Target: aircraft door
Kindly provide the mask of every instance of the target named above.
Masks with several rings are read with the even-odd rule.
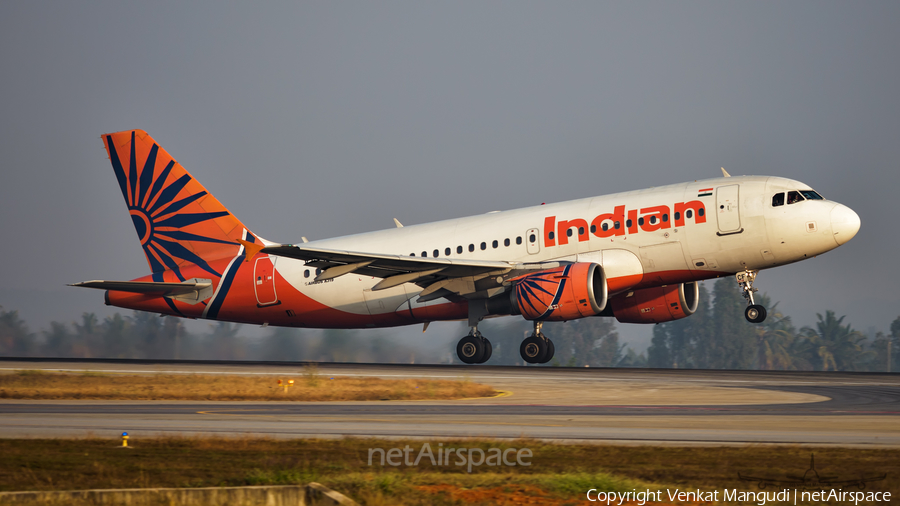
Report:
[[[259,307],[278,304],[277,295],[275,289],[275,264],[278,257],[265,257],[257,258],[254,267],[254,289]]]
[[[540,231],[536,228],[532,228],[527,231],[524,238],[526,245],[528,254],[536,254],[540,252]]]
[[[739,210],[739,189],[740,185],[736,185],[721,186],[716,189],[716,212],[719,235],[733,234],[742,232]]]

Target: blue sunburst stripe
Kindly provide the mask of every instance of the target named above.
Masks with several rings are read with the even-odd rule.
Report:
[[[153,273],[154,281],[162,281],[162,272],[166,269],[159,261],[153,253],[150,247],[149,242],[144,248],[145,253],[151,266],[151,270]],[[160,280],[156,279],[158,273]]]
[[[524,302],[528,304],[536,313],[538,310],[533,303],[527,293],[524,293],[519,295],[524,295],[524,297],[520,297],[520,299],[524,299]]]
[[[163,299],[169,307],[171,309],[179,316],[183,317],[185,316],[176,306],[173,300],[167,297],[163,297]],[[160,265],[160,270],[153,272],[152,278],[154,282],[163,282],[164,278],[162,268]],[[145,249],[145,254],[146,252],[148,257],[153,259],[151,263],[155,263],[159,265],[155,258],[152,257],[146,246]]]
[[[136,192],[137,176],[135,138],[135,132],[132,130],[131,137],[131,149],[130,156],[129,179],[130,187],[131,191],[129,203],[131,205],[137,205]]]
[[[238,253],[228,266],[225,275],[220,282],[220,285],[213,300],[211,300],[205,311],[204,317],[208,319],[216,319],[218,313],[222,306],[236,275],[242,264],[240,257],[244,250],[243,245],[238,249]],[[256,244],[256,238],[247,231],[245,234],[245,240]]]
[[[128,203],[127,184],[127,179],[111,137],[112,136],[107,135],[107,144],[109,151],[110,159],[122,193],[127,203]]]
[[[208,194],[205,190],[198,193],[185,198],[173,203],[161,211],[159,211],[153,215],[154,218],[167,215],[178,211],[189,204]]]
[[[191,179],[190,175],[184,174],[184,175],[164,189],[159,195],[159,197],[153,205],[148,211],[153,214],[160,207],[173,201],[178,194]]]
[[[151,241],[150,245],[153,249],[167,266],[169,270],[173,271],[180,280],[184,281],[185,278],[181,275],[179,267],[176,261],[162,249],[161,245],[152,243]],[[153,242],[158,242],[154,238]]]
[[[568,277],[568,273],[572,267],[569,265],[567,265],[564,270],[562,274],[562,278],[558,286],[556,294],[550,305],[548,307],[546,311],[539,319],[545,319],[549,317],[556,309],[550,309],[558,304],[562,297]]]
[[[135,203],[138,206],[143,206],[145,197],[153,181],[153,174],[155,167],[158,150],[158,145],[154,144],[151,148],[150,152],[146,160],[140,176],[139,185],[139,196]]]
[[[154,234],[163,235],[174,240],[181,240],[214,243],[233,245],[238,244],[234,242],[211,238],[181,231],[155,231]]]
[[[156,227],[166,227],[179,228],[224,216],[230,215],[227,211],[219,211],[221,212],[201,213],[189,213],[179,214],[153,224]]]
[[[210,267],[205,260],[183,246],[180,243],[165,241],[159,238],[154,238],[153,242],[162,247],[169,253],[174,256],[192,263],[200,267],[218,277],[222,275]]]
[[[146,201],[143,205],[145,209],[150,204],[161,189],[167,179],[169,174],[175,163],[172,159],[169,162],[160,175],[156,180],[147,198],[147,203]]]

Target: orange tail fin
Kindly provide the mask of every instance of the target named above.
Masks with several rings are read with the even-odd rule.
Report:
[[[147,259],[155,278],[161,277],[164,271],[170,270],[183,280],[180,270],[191,263],[218,277],[223,276],[209,265],[209,261],[235,256],[241,250],[239,240],[259,241],[245,226],[145,132],[140,129],[103,135],[104,143]]]

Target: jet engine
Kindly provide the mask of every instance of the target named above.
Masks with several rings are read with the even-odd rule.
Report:
[[[699,299],[699,292],[697,282],[691,282],[672,285],[641,289],[616,295],[610,299],[610,304],[613,314],[620,323],[660,323],[684,318],[694,313],[698,307]]]
[[[607,301],[607,283],[602,266],[596,263],[581,262],[566,265],[522,276],[513,280],[515,286],[510,295],[510,301],[513,312],[521,314],[526,320],[563,321],[598,315],[605,309]]]

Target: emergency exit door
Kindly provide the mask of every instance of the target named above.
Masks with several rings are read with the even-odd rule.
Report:
[[[716,212],[719,235],[733,234],[742,232],[739,210],[739,189],[740,185],[736,185],[721,186],[716,189]]]
[[[254,270],[254,287],[257,300],[259,306],[273,305],[278,303],[275,287],[275,264],[278,257],[264,257],[256,259]]]

